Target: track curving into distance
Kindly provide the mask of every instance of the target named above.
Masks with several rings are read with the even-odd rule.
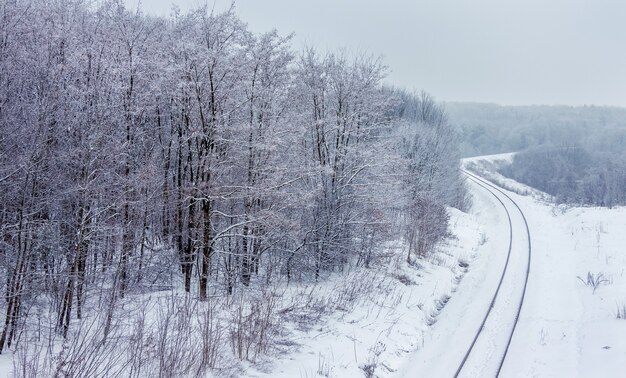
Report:
[[[521,216],[525,226],[526,230],[528,245],[528,261],[525,273],[522,293],[508,338],[497,368],[496,377],[499,376],[510,346],[520,315],[524,300],[530,272],[531,256],[531,236],[526,218],[522,210],[512,198],[499,188],[482,178],[465,170],[461,171],[472,181],[492,194],[505,210],[508,219],[509,229],[509,245],[505,264],[498,284],[489,306],[483,319],[471,343],[455,373],[455,378],[459,376],[472,352],[477,341],[479,339],[496,301],[508,269],[511,255],[513,239],[513,230],[510,211],[499,196],[498,197],[494,191],[498,192],[511,202],[515,207]]]

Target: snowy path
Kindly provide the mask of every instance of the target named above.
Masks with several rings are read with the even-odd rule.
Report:
[[[624,377],[626,366],[626,321],[618,316],[620,308],[626,308],[626,234],[623,229],[626,224],[626,208],[572,207],[552,204],[548,195],[500,175],[497,171],[498,167],[510,161],[510,154],[465,159],[465,167],[470,165],[498,186],[507,188],[506,192],[523,210],[533,237],[531,273],[524,304],[510,349],[500,375],[507,377]],[[585,282],[588,275],[603,279],[595,289]],[[485,204],[477,200],[475,212],[486,211]],[[477,263],[473,268],[486,275],[492,274]],[[487,231],[498,232],[488,221],[485,225]],[[483,296],[479,293],[471,293],[476,300]],[[475,199],[479,199],[476,188],[472,187]]]
[[[397,374],[401,377],[430,376],[445,377],[454,377],[474,340],[475,344],[464,365],[460,376],[467,377],[495,376],[508,343],[518,310],[525,283],[525,278],[528,265],[528,236],[523,218],[520,212],[505,195],[494,190],[494,194],[474,182],[469,181],[470,186],[474,199],[473,216],[487,231],[484,237],[484,242],[476,252],[469,271],[444,310],[439,316],[437,322],[431,329],[423,346]],[[475,337],[483,322],[485,323],[480,337]],[[493,297],[499,285],[498,299],[494,302]],[[485,317],[493,302],[493,306],[486,322]],[[508,259],[508,267],[503,278],[503,273]],[[510,226],[507,210],[510,214]]]
[[[626,207],[613,208],[559,206],[550,202],[546,194],[497,174],[498,165],[510,161],[511,154],[466,159],[463,165],[496,183],[524,212],[532,237],[532,258],[526,296],[514,335],[499,377],[625,377],[626,366],[626,321],[618,316],[620,308],[626,308]],[[506,213],[495,197],[478,185],[469,183],[474,204],[470,214],[485,232],[484,241],[474,253],[468,272],[445,308],[425,336],[424,343],[398,372],[396,376],[409,378],[421,376],[453,377],[485,315],[505,264],[509,240],[509,227]],[[506,331],[514,314],[508,313],[499,325],[490,326],[486,323],[484,333],[493,336],[493,341],[477,342],[474,353],[477,357],[468,357],[467,366],[461,377],[495,377],[498,369],[493,366],[503,352],[500,337],[506,338]],[[525,248],[521,216],[512,211],[513,248],[509,275],[521,283],[526,263],[515,250]],[[502,301],[513,301],[520,295],[504,288],[508,283],[503,282]],[[603,279],[595,289],[585,281],[588,275]]]
[[[497,187],[473,174],[465,172],[472,183],[492,194],[504,209],[506,213],[509,227],[509,243],[506,260],[500,278],[489,306],[477,331],[454,376],[498,376],[503,368],[515,331],[524,300],[530,268],[531,250],[531,242],[530,233],[524,214],[517,204],[505,193]]]

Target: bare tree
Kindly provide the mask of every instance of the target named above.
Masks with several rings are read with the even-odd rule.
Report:
[[[125,7],[122,0],[100,2],[31,0],[0,2],[0,281],[5,303],[1,317],[0,351],[16,347],[31,318],[29,307],[51,316],[50,333],[74,343],[73,355],[107,349],[120,328],[120,310],[142,292],[165,288],[183,292],[185,298],[164,315],[165,324],[176,317],[179,327],[191,329],[196,308],[213,308],[208,299],[218,297],[228,304],[238,300],[242,328],[261,323],[262,333],[273,330],[274,294],[248,302],[244,295],[282,280],[319,280],[354,265],[372,267],[384,242],[406,236],[413,252],[424,256],[441,240],[447,228],[447,209],[462,191],[458,178],[455,134],[449,129],[443,109],[427,94],[414,95],[382,88],[386,68],[378,57],[340,53],[321,54],[310,48],[298,55],[290,45],[290,36],[251,33],[231,8],[221,13],[203,7],[183,15],[175,11],[170,18],[149,17]],[[184,350],[167,369],[182,374],[214,364],[218,347],[207,345],[222,333],[209,323],[202,366],[182,361],[193,348],[178,338]],[[237,348],[254,348],[253,353],[239,353],[242,359],[270,350],[267,335],[236,341]],[[96,313],[102,313],[97,323],[99,338],[88,341],[78,336]],[[128,361],[134,372],[142,370],[143,359],[136,355]],[[136,340],[143,340],[145,318],[141,319]],[[261,308],[263,320],[247,313]],[[78,361],[67,361],[68,368],[79,369]],[[232,329],[235,335],[247,335],[243,328]]]

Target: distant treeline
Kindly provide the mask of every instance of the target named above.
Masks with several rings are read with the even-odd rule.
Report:
[[[567,146],[581,145],[581,141],[590,139],[612,141],[614,137],[623,138],[626,132],[626,108],[586,106],[579,107],[557,106],[503,106],[492,104],[464,103],[447,103],[446,108],[451,124],[457,127],[462,137],[461,152],[463,156],[476,156],[506,152],[519,151],[542,145]]]
[[[459,129],[462,136],[462,152],[464,156],[483,155],[503,152],[522,151],[516,155],[512,164],[500,170],[504,175],[553,195],[558,203],[588,204],[602,206],[626,205],[626,152],[624,148],[626,141],[626,109],[613,107],[597,107],[535,106],[517,107],[488,104],[471,104],[449,103],[447,107],[451,121]]]
[[[501,173],[516,180],[553,195],[558,203],[586,204],[609,207],[626,204],[626,161],[623,156],[608,154],[602,151],[590,149],[586,147],[553,147],[545,146],[526,150],[516,155],[512,164],[503,168]]]

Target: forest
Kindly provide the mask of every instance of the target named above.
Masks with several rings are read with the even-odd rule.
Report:
[[[459,139],[444,110],[430,95],[386,87],[382,82],[388,69],[380,58],[366,54],[293,49],[290,38],[274,31],[257,35],[237,16],[235,7],[220,13],[205,7],[165,18],[148,16],[117,1],[62,0],[0,1],[0,290],[4,297],[0,322],[0,353],[13,352],[19,376],[197,376],[224,368],[226,355],[248,362],[271,350],[272,317],[282,310],[274,306],[275,289],[296,282],[319,282],[352,269],[375,269],[388,241],[404,240],[407,265],[427,255],[448,235],[447,207],[468,208],[469,202],[459,171]],[[138,302],[147,303],[139,312],[129,310]]]
[[[500,173],[552,195],[557,203],[592,205],[609,207],[626,204],[626,151],[623,147],[626,142],[626,109],[621,108],[588,106],[578,107],[554,106],[502,106],[490,104],[447,104],[451,121],[462,135],[462,152],[465,156],[490,154],[504,152],[517,152],[511,165],[503,167]]]
[[[548,146],[528,149],[515,155],[512,164],[501,168],[501,173],[516,180],[541,190],[551,195],[557,203],[611,207],[626,204],[626,155],[621,151],[610,151],[602,150],[600,144],[591,146],[559,147],[552,147]],[[624,146],[618,141],[610,141],[609,147]]]

